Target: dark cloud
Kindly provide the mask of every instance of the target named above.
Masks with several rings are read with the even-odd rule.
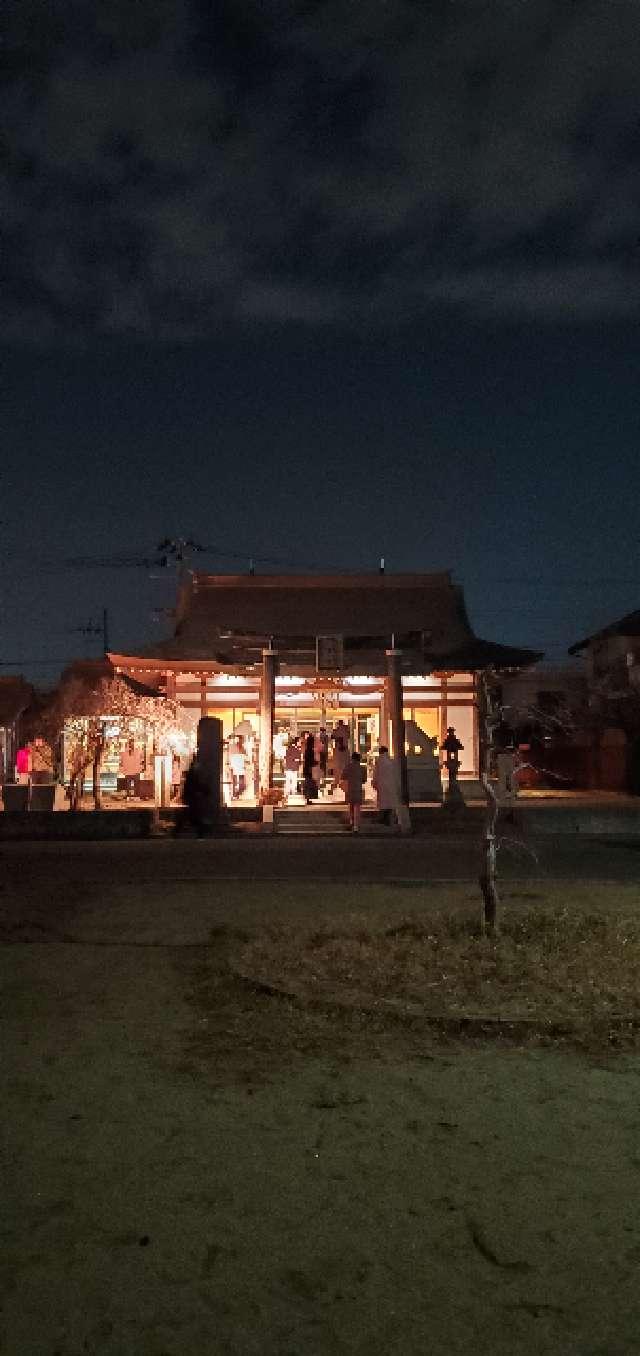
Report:
[[[557,321],[627,316],[638,308],[640,33],[636,0],[616,0],[615,13],[598,0],[558,4],[558,0],[451,0],[425,5],[402,0],[325,0],[217,0],[119,0],[42,5],[41,0],[14,0],[9,16],[2,115],[7,167],[0,203],[4,235],[3,310],[6,336],[27,340],[105,332],[176,338],[215,332],[235,318],[318,324],[384,322],[446,305],[496,317]]]

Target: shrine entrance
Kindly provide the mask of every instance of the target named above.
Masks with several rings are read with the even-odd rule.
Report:
[[[281,804],[286,791],[286,804],[305,804],[301,791],[292,792],[293,767],[286,768],[286,753],[292,739],[300,739],[305,732],[317,737],[324,726],[330,740],[329,755],[333,752],[331,733],[340,720],[345,724],[349,751],[357,750],[367,773],[367,799],[372,799],[371,776],[379,745],[386,744],[393,758],[399,756],[394,741],[399,718],[402,722],[408,801],[416,804],[442,801],[443,787],[441,748],[449,726],[453,726],[460,743],[459,780],[465,783],[477,777],[478,754],[474,675],[464,672],[403,675],[282,673],[275,650],[265,649],[262,663],[243,673],[200,675],[194,699],[201,713],[218,716],[223,725],[225,802],[240,805]],[[335,789],[330,756],[315,803],[342,804],[343,792]],[[401,678],[400,700],[392,701],[395,677]],[[384,658],[390,664],[398,657],[392,652]]]
[[[380,728],[379,710],[372,709],[364,711],[342,708],[337,712],[328,715],[316,707],[308,707],[289,709],[276,706],[274,726],[274,752],[279,735],[286,736],[287,740],[293,737],[298,737],[305,733],[318,734],[321,729],[325,729],[329,736],[338,719],[343,721],[349,732],[349,741],[351,750],[357,749],[363,759],[378,745]]]
[[[310,734],[317,740],[321,731],[325,730],[328,742],[328,756],[318,790],[318,803],[343,802],[342,792],[336,790],[333,772],[333,731],[339,721],[347,728],[350,751],[358,750],[367,773],[365,795],[371,796],[370,782],[373,769],[373,758],[378,749],[380,726],[380,709],[369,704],[366,709],[336,703],[332,706],[314,701],[280,704],[277,700],[274,713],[273,760],[273,788],[284,789],[287,782],[290,790],[292,779],[286,779],[287,763],[287,751],[293,740],[299,740],[302,755],[303,737]],[[298,798],[302,805],[305,800],[300,790],[293,798],[293,804]],[[292,797],[288,795],[288,803],[292,804]]]

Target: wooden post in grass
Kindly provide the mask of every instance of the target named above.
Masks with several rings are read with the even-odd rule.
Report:
[[[494,936],[498,929],[499,896],[497,885],[497,854],[496,831],[499,807],[496,795],[490,780],[490,758],[495,720],[492,708],[492,698],[487,670],[477,674],[477,692],[479,743],[479,777],[486,799],[486,810],[483,833],[482,855],[482,866],[479,882],[483,897],[483,909],[481,924],[483,933]]]

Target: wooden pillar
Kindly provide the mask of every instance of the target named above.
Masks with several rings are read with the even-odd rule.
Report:
[[[481,717],[482,701],[482,675],[474,672],[473,677],[474,691],[473,718],[473,773],[479,780],[481,773],[481,729],[482,721]]]
[[[439,743],[441,746],[446,737],[448,722],[448,694],[447,685],[448,673],[442,673],[440,679],[440,696],[441,700],[440,715],[440,726]]]
[[[403,712],[403,701],[401,667],[401,651],[395,648],[386,651],[387,665],[387,676],[385,685],[386,695],[386,704],[390,721],[392,737],[392,752],[398,766],[401,792],[401,801],[405,806],[409,806],[409,793],[407,764],[405,748],[405,728]]]
[[[273,738],[275,695],[275,684],[277,652],[270,647],[262,650],[262,671],[260,687],[260,750],[259,754],[260,792],[268,791],[273,786]]]
[[[379,745],[383,745],[389,748],[389,718],[387,684],[386,679],[383,683],[379,712],[379,736],[378,741]]]
[[[207,673],[202,673],[200,677],[200,710],[201,718],[205,717],[207,713]]]

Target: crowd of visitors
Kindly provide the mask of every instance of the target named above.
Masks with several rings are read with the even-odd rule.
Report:
[[[306,805],[311,805],[318,797],[321,787],[332,797],[339,791],[343,792],[348,812],[349,826],[354,833],[359,831],[367,769],[358,750],[351,750],[349,728],[340,719],[330,732],[323,725],[315,732],[303,731],[300,736],[292,733],[281,753],[284,776],[284,799],[288,804],[301,794]],[[373,771],[372,785],[376,795],[381,823],[390,824],[399,804],[400,794],[397,767],[386,746],[381,746]]]
[[[357,748],[352,751],[350,729],[340,718],[331,730],[322,725],[314,731],[306,729],[299,734],[280,729],[274,739],[274,761],[284,780],[283,796],[286,804],[299,803],[301,798],[309,807],[322,795],[331,798],[343,793],[351,831],[359,832],[368,769]],[[250,728],[242,732],[235,731],[224,744],[224,781],[228,784],[230,800],[238,800],[246,794],[257,797],[259,790],[258,739]],[[170,800],[184,803],[188,819],[194,827],[202,822],[203,789],[197,754],[184,778],[180,757],[174,751],[171,762]],[[380,821],[389,825],[399,808],[400,791],[397,767],[386,746],[382,745],[373,766],[371,784],[376,797]],[[18,748],[16,760],[16,781],[31,784],[52,776],[50,763],[44,757],[44,740],[37,739]],[[118,788],[126,800],[140,795],[141,754],[133,739],[128,737],[120,750]]]
[[[367,765],[356,748],[352,750],[349,728],[341,718],[331,730],[324,726],[296,734],[281,727],[274,738],[274,761],[284,781],[284,800],[286,804],[304,803],[310,807],[322,793],[323,797],[344,799],[349,827],[353,833],[359,833],[367,776]],[[171,757],[170,798],[184,807],[175,826],[178,833],[187,823],[199,833],[212,831],[207,808],[210,799],[207,780],[196,753],[184,777],[180,757],[175,751]],[[250,729],[241,733],[236,731],[224,744],[224,778],[229,788],[229,798],[236,801],[246,793],[257,797],[259,790],[258,739]],[[386,746],[382,745],[373,764],[371,782],[376,797],[380,822],[390,825],[400,810],[400,787],[397,767]],[[19,747],[16,759],[16,781],[31,785],[44,778],[51,779],[51,764],[45,757],[47,747],[40,738]],[[120,751],[118,789],[130,801],[140,795],[141,754],[133,739],[126,738]]]
[[[358,751],[351,748],[351,734],[348,726],[341,717],[330,730],[324,724],[314,730],[305,729],[298,733],[279,728],[273,739],[274,764],[277,779],[282,778],[284,802],[290,805],[302,801],[310,807],[321,795],[331,798],[342,792],[346,803],[350,828],[355,832],[359,831],[367,768]],[[238,729],[225,743],[225,781],[228,787],[228,797],[233,802],[247,795],[256,796],[259,790],[258,741],[252,730],[241,733]],[[397,767],[386,746],[381,746],[373,771],[372,786],[376,795],[381,822],[389,824],[398,806],[400,797]]]

